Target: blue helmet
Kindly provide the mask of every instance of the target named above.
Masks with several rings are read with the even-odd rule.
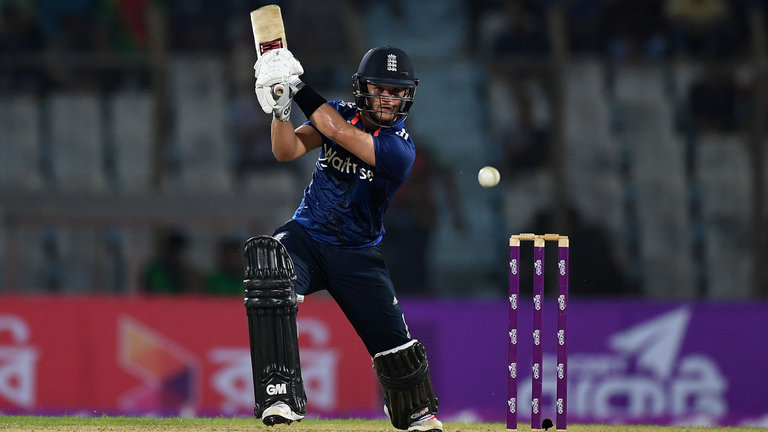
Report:
[[[363,56],[357,72],[352,76],[353,93],[358,110],[369,113],[376,112],[370,108],[369,98],[381,96],[368,93],[367,84],[380,85],[405,88],[406,92],[401,99],[396,113],[403,117],[407,116],[414,99],[415,92],[419,81],[415,78],[412,62],[404,51],[387,45],[371,49]]]

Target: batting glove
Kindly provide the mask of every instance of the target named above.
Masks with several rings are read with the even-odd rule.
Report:
[[[292,79],[297,80],[299,75],[303,74],[304,70],[298,60],[294,58],[289,50],[282,48],[269,51],[261,56],[254,66],[256,82],[255,89],[259,102],[265,113],[275,112],[278,107],[283,111],[286,106],[290,107],[290,99],[293,95],[286,84]]]
[[[289,121],[290,115],[292,98],[305,84],[296,76],[291,76],[287,81],[270,86],[256,87],[256,94],[261,106],[265,111],[273,113],[275,118],[281,121]],[[271,110],[269,111],[264,107],[267,107]]]

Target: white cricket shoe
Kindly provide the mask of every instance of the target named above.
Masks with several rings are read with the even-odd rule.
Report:
[[[272,426],[278,424],[289,424],[293,422],[302,420],[304,416],[293,412],[290,406],[283,402],[277,402],[263,411],[261,418],[263,423],[268,426]]]
[[[429,413],[423,416],[411,423],[407,431],[430,432],[443,432],[442,422],[438,420],[434,414]],[[387,405],[385,403],[384,407],[384,411],[387,417],[387,418],[391,418]]]
[[[409,431],[430,432],[443,432],[442,422],[438,420],[434,414],[428,414],[411,423],[407,430]]]

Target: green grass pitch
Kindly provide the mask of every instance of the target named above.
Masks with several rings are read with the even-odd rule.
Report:
[[[252,432],[256,431],[289,432],[334,431],[391,432],[396,431],[387,420],[361,420],[357,419],[339,420],[312,419],[294,423],[290,425],[264,426],[258,419],[242,418],[159,418],[137,417],[97,417],[93,418],[75,417],[1,416],[0,421],[0,431],[29,432],[47,431],[68,432],[72,431],[95,432],[115,431],[120,432],[141,432],[158,431],[181,432]],[[627,425],[571,425],[567,431],[578,432],[722,432],[728,431],[743,432],[766,432],[768,429],[744,427],[734,428],[683,427],[679,426],[671,427]],[[487,432],[506,431],[506,425],[499,423],[464,423],[444,422],[444,432]],[[522,425],[517,430],[521,432],[530,431],[529,427]]]

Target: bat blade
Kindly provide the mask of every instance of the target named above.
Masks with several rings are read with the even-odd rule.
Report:
[[[250,12],[250,16],[257,53],[258,59],[265,53],[271,50],[279,48],[287,48],[287,45],[281,11],[279,5],[266,5]]]

